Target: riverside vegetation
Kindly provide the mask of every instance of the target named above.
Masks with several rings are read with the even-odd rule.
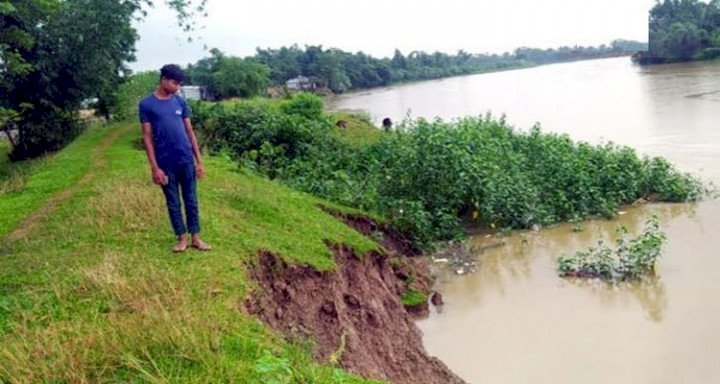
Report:
[[[566,136],[543,133],[538,127],[527,133],[514,131],[502,118],[476,117],[451,122],[416,120],[386,134],[356,116],[343,132],[334,123],[337,116],[324,114],[321,99],[303,94],[281,101],[257,100],[194,104],[194,118],[206,149],[216,155],[206,157],[208,175],[200,189],[205,232],[217,246],[212,258],[168,258],[166,246],[170,241],[162,196],[149,182],[144,154],[134,145],[139,135],[137,123],[119,123],[93,127],[60,153],[35,163],[10,187],[0,191],[0,340],[0,381],[47,382],[147,381],[152,382],[271,382],[368,383],[327,363],[314,362],[309,342],[288,342],[236,308],[254,284],[247,279],[247,267],[256,262],[259,249],[324,272],[336,268],[327,242],[349,245],[360,255],[378,248],[377,242],[356,232],[320,209],[319,205],[345,212],[356,212],[337,203],[354,206],[384,217],[425,244],[462,235],[461,219],[474,220],[478,225],[524,227],[593,214],[613,215],[618,205],[645,196],[674,202],[699,198],[701,183],[677,171],[663,159],[639,158],[632,150],[608,144],[599,146],[573,142]],[[418,294],[409,293],[402,298],[407,305],[419,301]],[[294,189],[267,180],[276,179]],[[14,171],[28,163],[15,163]]]
[[[653,272],[663,244],[666,238],[664,233],[659,230],[659,218],[653,217],[645,223],[645,229],[637,236],[633,238],[628,238],[628,230],[623,227],[618,228],[619,236],[616,242],[616,248],[612,249],[606,245],[604,241],[600,240],[596,247],[591,247],[584,251],[578,252],[571,256],[562,256],[558,258],[558,271],[560,275],[566,277],[599,278],[612,281],[618,281],[639,278],[645,274]]]
[[[640,157],[633,149],[609,143],[595,145],[571,140],[568,136],[543,132],[538,125],[527,132],[517,131],[503,119],[488,115],[447,121],[419,119],[405,122],[391,132],[380,134],[367,123],[368,139],[348,141],[329,115],[323,113],[323,102],[313,95],[301,94],[290,99],[278,101],[260,99],[217,103],[193,103],[194,120],[205,146],[213,152],[223,152],[247,167],[296,189],[386,217],[394,226],[413,235],[420,246],[427,246],[436,241],[462,238],[463,221],[489,228],[526,228],[595,215],[614,217],[619,206],[641,199],[677,202],[698,200],[704,192],[702,183],[690,175],[679,172],[667,161],[658,157]]]
[[[711,60],[720,58],[720,1],[716,0],[707,1],[693,0],[658,0],[650,11],[648,28],[649,32],[649,49],[638,52],[633,56],[633,60],[641,64],[658,64],[699,60]]]

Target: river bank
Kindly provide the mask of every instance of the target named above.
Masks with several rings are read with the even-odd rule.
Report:
[[[289,189],[242,170],[224,158],[206,156],[207,177],[199,186],[204,237],[214,245],[212,253],[173,255],[168,249],[173,242],[160,192],[150,183],[144,153],[133,145],[137,136],[135,123],[96,126],[58,154],[37,165],[17,191],[0,194],[0,238],[0,374],[0,380],[7,383],[57,381],[80,382],[115,381],[227,382],[266,383],[274,380],[282,382],[369,383],[388,378],[400,380],[411,371],[428,374],[436,382],[462,382],[440,362],[425,355],[417,329],[401,303],[401,285],[410,286],[392,269],[415,263],[411,258],[405,264],[384,246],[334,217],[319,206],[348,214],[357,212]],[[253,279],[267,274],[268,256],[288,271],[304,271],[294,282],[299,287],[318,283],[319,291],[297,290],[297,295],[307,299],[297,302],[309,319],[332,311],[325,301],[331,296],[340,326],[317,335],[317,341],[304,336],[288,338],[259,322],[245,304],[250,297],[272,297],[277,284],[265,285],[269,279]],[[87,167],[68,168],[76,171],[64,182],[56,177],[77,158],[84,158]],[[351,283],[361,277],[377,282],[368,292]],[[403,272],[419,281],[419,268]],[[392,354],[393,358],[375,359],[375,352]],[[337,281],[337,289],[327,289],[329,281]],[[386,326],[380,330],[373,326],[375,320]],[[266,313],[276,314],[281,305]]]

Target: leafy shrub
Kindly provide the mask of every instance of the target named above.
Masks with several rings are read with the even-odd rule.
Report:
[[[524,228],[568,220],[579,220],[590,215],[615,216],[620,205],[629,204],[640,198],[667,201],[686,201],[700,199],[703,187],[697,179],[679,172],[663,158],[640,158],[634,150],[609,143],[598,145],[572,141],[568,136],[542,132],[538,126],[527,132],[516,131],[502,119],[487,115],[450,121],[417,119],[405,123],[362,146],[353,146],[340,138],[332,121],[318,113],[320,99],[312,95],[299,95],[292,99],[278,102],[256,100],[221,104],[202,104],[194,106],[196,123],[209,147],[215,150],[229,150],[239,161],[294,188],[344,204],[384,215],[400,230],[413,234],[419,245],[463,237],[460,217],[470,217],[476,225],[497,228]]]
[[[628,239],[626,228],[620,227],[621,236],[616,240],[616,249],[610,249],[603,241],[599,241],[597,247],[591,247],[585,251],[578,252],[572,256],[562,256],[558,258],[558,273],[562,276],[589,278],[600,278],[615,281],[636,278],[644,274],[653,272],[656,261],[660,254],[661,248],[665,240],[665,235],[659,229],[659,219],[654,216],[646,222],[644,231],[635,238]]]
[[[115,98],[114,109],[111,111],[115,119],[122,121],[125,120],[138,120],[138,104],[140,100],[152,92],[156,87],[159,81],[159,72],[155,71],[148,71],[135,74],[127,78],[118,88]]]
[[[290,115],[297,115],[305,117],[307,119],[321,119],[323,110],[323,101],[314,95],[309,93],[300,93],[281,104],[281,111]]]
[[[12,161],[24,160],[38,157],[47,153],[58,151],[68,144],[83,132],[85,125],[78,117],[77,112],[70,112],[55,108],[37,108],[25,115],[18,135],[17,142],[9,156]]]

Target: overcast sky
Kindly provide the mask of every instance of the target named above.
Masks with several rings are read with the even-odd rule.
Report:
[[[234,0],[208,0],[209,17],[197,19],[201,26],[191,35],[200,38],[188,44],[187,36],[177,27],[173,13],[160,4],[156,6],[145,20],[136,24],[140,37],[137,47],[137,62],[130,64],[133,70],[156,69],[169,62],[185,65],[208,55],[203,47],[218,48],[228,54],[244,57],[254,55],[256,47],[273,48],[292,45],[322,45],[326,48],[333,47],[352,52],[362,51],[376,57],[389,57],[397,47],[405,54],[417,50],[453,53],[460,49],[473,53],[501,53],[522,46],[545,48],[567,45],[594,45],[607,44],[617,38],[648,41],[647,16],[655,0],[374,0],[357,1],[337,0],[307,0],[303,1],[275,0],[242,1]]]

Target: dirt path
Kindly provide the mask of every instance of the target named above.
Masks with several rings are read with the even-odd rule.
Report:
[[[27,240],[40,226],[44,218],[51,214],[59,204],[73,197],[79,189],[88,185],[96,178],[97,174],[105,168],[107,162],[105,156],[107,149],[111,146],[121,133],[128,129],[124,126],[101,128],[102,129],[113,129],[113,131],[106,134],[97,147],[92,150],[89,160],[91,163],[89,171],[82,176],[79,181],[67,188],[58,192],[47,200],[44,205],[32,213],[25,217],[15,229],[7,235],[6,240],[13,242],[23,240]]]

